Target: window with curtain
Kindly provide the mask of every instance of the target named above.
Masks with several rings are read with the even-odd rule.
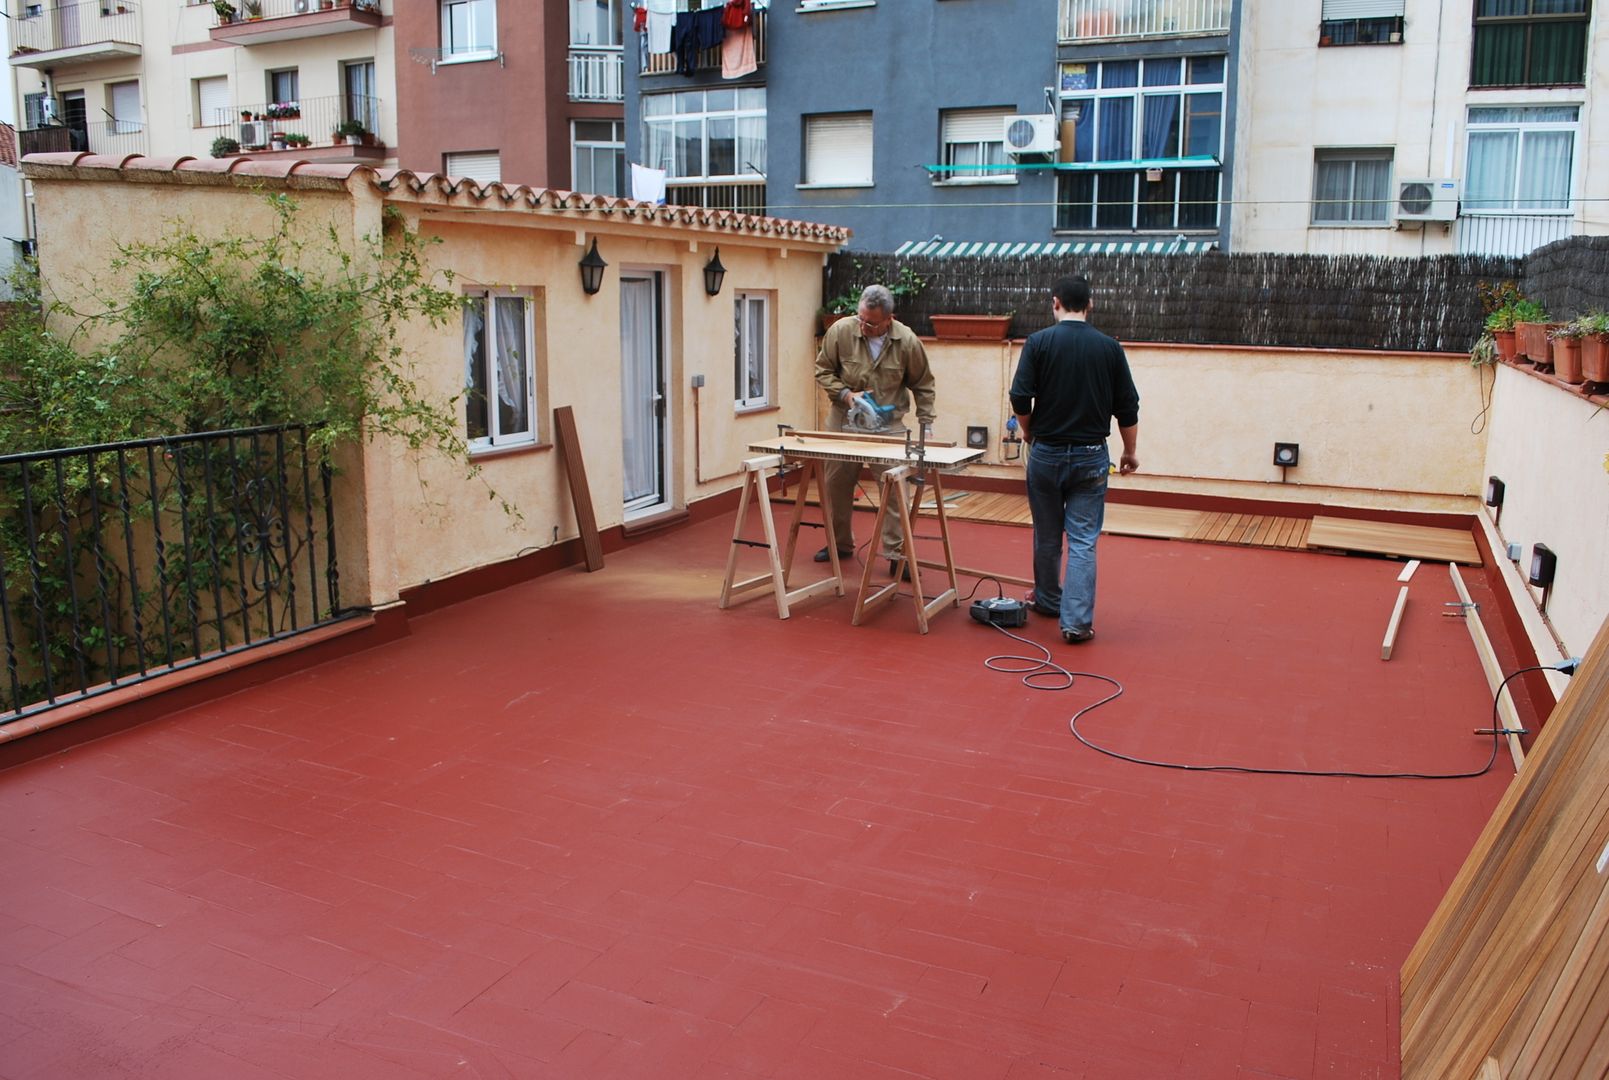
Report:
[[[1585,83],[1586,57],[1590,15],[1589,0],[1474,0],[1474,35],[1470,83],[1471,87],[1581,85]]]
[[[1315,151],[1311,223],[1318,225],[1375,225],[1389,223],[1392,194],[1390,188],[1394,151],[1384,149],[1332,149]]]
[[[466,438],[473,450],[535,441],[538,433],[535,421],[535,369],[530,298],[523,295],[487,290],[465,294],[463,312],[463,352],[464,358]]]
[[[624,122],[611,120],[577,120],[572,122],[572,187],[574,191],[618,196],[627,194],[625,186]]]
[[[299,72],[297,68],[267,71],[269,104],[287,104],[299,102]]]
[[[668,181],[720,179],[763,184],[766,170],[765,87],[698,90],[642,95],[644,164],[667,171]]]
[[[1493,213],[1571,212],[1572,178],[1580,106],[1471,106],[1468,116],[1468,153],[1461,207],[1466,211]]]
[[[441,34],[441,51],[444,59],[486,59],[496,55],[496,0],[440,0]]]
[[[769,323],[769,298],[767,294],[755,292],[737,292],[734,300],[735,380],[735,407],[740,410],[771,405],[771,365]]]
[[[1346,45],[1400,43],[1403,39],[1405,0],[1321,0],[1320,45]]]
[[[375,62],[365,59],[342,62],[343,93],[342,97],[343,119],[361,122],[369,132],[378,133],[380,128]]]
[[[1003,133],[1006,120],[1017,112],[1011,108],[944,109],[941,113],[941,163],[947,168],[936,176],[939,181],[956,182],[984,179],[997,183],[1003,178],[1015,180],[1016,172],[1006,161]]]
[[[1218,226],[1226,69],[1224,56],[1149,58],[1063,64],[1061,71],[1062,147],[1058,183],[1055,227],[1062,231],[1212,230]]]
[[[805,140],[802,183],[809,185],[870,186],[874,181],[873,118],[872,113],[804,116]]]
[[[621,14],[622,0],[570,0],[570,42],[571,46],[594,47],[620,47],[622,43],[621,33],[622,21]]]

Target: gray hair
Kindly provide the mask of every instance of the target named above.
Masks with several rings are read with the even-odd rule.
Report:
[[[867,308],[877,308],[887,314],[892,314],[894,310],[894,301],[890,290],[881,284],[873,284],[866,287],[862,292],[859,303]]]

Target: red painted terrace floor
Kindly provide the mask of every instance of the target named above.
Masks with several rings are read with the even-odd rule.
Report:
[[[1513,773],[1505,755],[1482,779],[1437,783],[1164,772],[1101,757],[1069,736],[1068,716],[1105,691],[1090,679],[1063,693],[1034,692],[982,663],[1016,644],[950,610],[921,638],[906,600],[852,629],[850,598],[812,601],[784,623],[765,598],[722,613],[715,605],[731,524],[718,519],[640,542],[593,575],[570,570],[415,619],[409,637],[0,774],[0,1074],[5,1077],[316,1078],[509,1077],[1088,1078],[1397,1076],[1397,970]],[[1378,660],[1398,563],[1127,538],[1103,539],[1098,641],[1074,650],[1037,617],[1027,631],[1075,666],[1121,679],[1127,693],[1083,722],[1087,735],[1134,754],[1320,769],[1454,771],[1485,762],[1490,701],[1465,627],[1439,613],[1454,593],[1442,567],[1419,571],[1394,659]],[[965,523],[955,528],[960,562],[1026,573],[1027,530]]]

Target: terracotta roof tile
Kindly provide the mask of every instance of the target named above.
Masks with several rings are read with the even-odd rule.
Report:
[[[14,126],[8,123],[0,123],[0,165],[5,165],[15,169],[18,165],[18,145]]]

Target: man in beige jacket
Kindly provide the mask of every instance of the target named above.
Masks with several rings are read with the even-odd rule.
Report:
[[[855,319],[841,319],[826,330],[816,362],[816,379],[832,403],[826,428],[842,432],[855,397],[868,390],[878,405],[893,408],[881,433],[899,435],[907,431],[904,418],[914,396],[917,417],[925,436],[931,438],[936,394],[928,359],[920,340],[908,327],[894,319],[894,300],[887,287],[873,284],[862,292]],[[825,481],[840,557],[853,556],[855,548],[852,532],[853,494],[861,466],[858,462],[828,465]],[[891,559],[890,574],[897,571],[903,543],[897,515],[889,514],[884,519],[879,556]],[[814,556],[817,562],[827,562],[831,556],[825,546]],[[872,467],[878,476],[888,467]]]

